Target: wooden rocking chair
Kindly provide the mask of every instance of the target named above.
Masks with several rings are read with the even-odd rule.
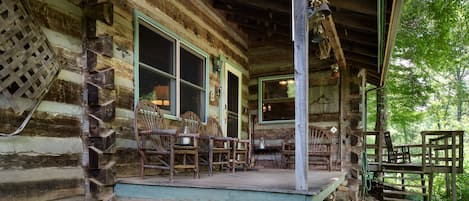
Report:
[[[408,146],[402,146],[401,150],[400,151],[394,150],[391,137],[389,131],[385,131],[384,134],[384,138],[387,150],[388,162],[389,163],[410,163],[411,161],[410,155],[410,151]]]
[[[143,179],[145,169],[150,168],[164,170],[169,170],[169,180],[172,181],[174,176],[174,145],[176,134],[176,129],[164,129],[165,127],[163,120],[163,114],[156,105],[147,100],[143,100],[138,103],[135,111],[134,128],[134,132],[138,149],[140,156],[141,169],[140,170],[140,175]]]
[[[332,143],[332,136],[329,130],[317,127],[310,126],[310,130],[308,134],[308,149],[309,165],[324,165],[330,172],[332,168],[332,159],[331,161],[332,153],[331,147]],[[286,139],[282,145],[282,164],[285,168],[289,168],[291,164],[294,164],[295,150],[294,135],[291,135]]]
[[[193,169],[194,173],[194,178],[199,178],[199,150],[198,139],[202,130],[202,124],[200,119],[198,115],[191,111],[187,111],[180,117],[182,118],[180,130],[177,135],[178,138],[175,145],[175,156],[181,155],[182,165],[176,165],[176,168],[187,169]]]
[[[228,173],[231,166],[230,162],[231,152],[231,143],[234,139],[229,137],[224,137],[221,129],[219,124],[217,120],[213,118],[209,118],[206,127],[205,131],[200,138],[201,141],[199,151],[201,160],[204,164],[208,166],[208,173],[211,177],[213,170],[213,166],[219,166],[221,171],[223,168],[225,165]]]

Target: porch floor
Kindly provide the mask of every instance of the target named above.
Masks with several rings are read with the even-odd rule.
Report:
[[[173,182],[169,182],[167,177],[148,176],[143,179],[139,177],[125,178],[119,179],[115,188],[115,192],[119,200],[226,200],[303,200],[322,200],[335,190],[345,180],[345,173],[341,172],[333,172],[313,170],[308,172],[309,191],[295,191],[295,175],[294,170],[288,169],[260,169],[256,171],[238,172],[234,174],[230,173],[218,173],[210,177],[203,173],[200,179],[193,179],[192,176],[176,176]]]

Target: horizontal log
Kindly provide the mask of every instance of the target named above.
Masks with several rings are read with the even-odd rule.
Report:
[[[46,155],[36,155],[14,154],[0,155],[0,165],[3,170],[14,169],[29,169],[33,168],[56,167],[77,167],[81,166],[81,161],[82,153],[75,153],[73,154]]]
[[[0,197],[4,200],[54,200],[56,199],[83,195],[84,191],[83,184],[83,171],[81,167],[75,167],[73,168],[69,167],[67,168],[39,168],[23,170],[4,170],[0,171],[0,178],[3,178],[0,182]]]
[[[233,61],[240,64],[241,67],[246,68],[248,62],[247,57],[245,54],[245,49],[237,46],[230,41],[221,36],[213,27],[207,26],[203,20],[188,11],[181,12],[181,9],[186,10],[187,8],[174,1],[153,1],[151,2],[141,1],[131,2],[126,2],[122,6],[128,7],[127,11],[130,13],[132,12],[131,8],[137,8],[150,17],[164,26],[168,27],[182,38],[212,55],[218,55],[220,49]]]
[[[78,117],[73,117],[66,115],[62,115],[58,114],[54,115],[51,115],[45,112],[36,111],[30,121],[23,131],[19,134],[22,136],[33,136],[56,137],[75,137],[80,136],[81,131],[80,120]],[[0,113],[0,130],[3,132],[12,132],[18,127],[20,121],[21,123],[25,116],[18,116],[11,112],[2,110]]]
[[[83,151],[82,140],[78,137],[69,137],[65,138],[53,137],[39,137],[21,136],[17,136],[14,138],[8,138],[0,140],[0,153],[5,154],[21,153],[42,154],[49,154],[54,155],[61,154],[82,153]]]
[[[130,89],[123,87],[118,86],[116,89],[116,107],[122,108],[124,109],[133,110],[134,104],[134,91],[131,89]]]
[[[81,25],[80,18],[74,17],[66,14],[56,9],[52,8],[47,4],[39,1],[33,0],[29,0],[28,2],[30,6],[30,10],[33,17],[33,21],[38,24],[61,33],[72,36],[77,38],[81,38]]]
[[[204,21],[209,27],[213,27],[223,38],[227,39],[232,42],[237,46],[245,50],[248,48],[246,39],[247,37],[240,29],[232,28],[233,26],[226,26],[226,22],[223,15],[216,15],[216,11],[211,5],[207,5],[206,2],[189,1],[183,0],[178,1],[185,6],[185,8]]]
[[[82,92],[83,94],[82,86],[79,84],[58,79],[53,82],[53,83],[46,95],[45,94],[44,100],[57,102],[70,104],[81,105],[82,101]]]

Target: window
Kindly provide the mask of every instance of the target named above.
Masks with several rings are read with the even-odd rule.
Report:
[[[204,53],[178,39],[177,35],[164,31],[164,29],[153,25],[152,21],[142,15],[137,14],[138,20],[135,42],[138,43],[138,56],[136,60],[138,73],[138,81],[136,78],[136,96],[137,100],[147,99],[160,107],[164,113],[171,117],[177,117],[181,114],[187,111],[192,111],[199,115],[202,119],[206,119],[206,73],[208,56]]]
[[[277,76],[265,77],[259,78],[258,86],[259,88],[258,106],[259,114],[259,122],[262,123],[289,122],[293,122],[295,115],[295,83],[292,75],[283,75],[281,76]]]

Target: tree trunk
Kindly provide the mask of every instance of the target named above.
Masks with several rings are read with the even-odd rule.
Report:
[[[382,88],[377,90],[376,95],[377,104],[376,117],[375,130],[378,131],[385,131],[387,128],[387,105],[386,92],[386,88]]]
[[[457,121],[460,122],[461,122],[462,116],[464,92],[463,86],[464,84],[463,80],[464,76],[463,70],[462,70],[461,67],[457,68],[456,83],[456,98],[457,104]]]

